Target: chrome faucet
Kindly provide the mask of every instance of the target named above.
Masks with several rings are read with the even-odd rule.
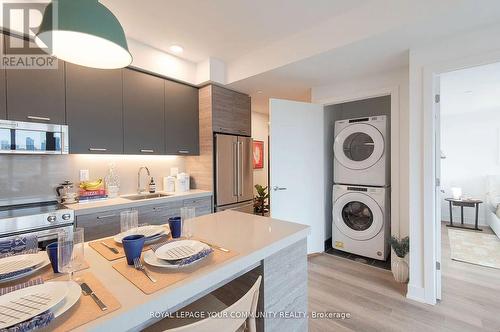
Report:
[[[141,173],[143,169],[145,169],[147,173],[147,176],[150,177],[151,175],[149,170],[147,166],[143,166],[139,168],[138,175],[137,190],[138,194],[143,194],[141,193],[146,192],[146,190],[145,188],[141,188]]]

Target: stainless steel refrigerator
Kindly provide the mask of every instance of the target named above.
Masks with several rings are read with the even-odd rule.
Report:
[[[215,134],[215,205],[216,211],[221,211],[231,209],[249,213],[253,213],[253,163],[252,138],[233,135]]]

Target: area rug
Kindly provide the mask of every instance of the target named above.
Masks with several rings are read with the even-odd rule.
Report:
[[[480,232],[470,231],[465,231],[452,229],[448,229],[451,253],[451,259],[478,265],[500,269],[500,240],[495,234],[485,234]]]

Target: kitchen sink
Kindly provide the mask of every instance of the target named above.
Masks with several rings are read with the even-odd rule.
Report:
[[[167,197],[171,195],[159,193],[155,193],[153,194],[141,194],[125,196],[122,196],[122,198],[135,201],[137,200],[141,200],[158,198]]]

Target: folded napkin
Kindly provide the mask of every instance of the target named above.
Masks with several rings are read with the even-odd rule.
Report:
[[[0,255],[10,255],[22,253],[26,251],[33,250],[38,250],[38,239],[36,235],[26,235],[24,236],[17,236],[0,240]]]
[[[213,252],[213,250],[210,246],[210,248],[204,249],[197,253],[189,257],[182,259],[174,261],[170,261],[173,265],[177,265],[182,266],[187,265],[193,263],[198,260],[202,259],[209,255]],[[168,243],[178,241],[183,239],[173,239],[166,241],[153,245],[149,246],[153,251],[154,252],[164,245]]]
[[[20,323],[14,326],[0,330],[0,332],[26,332],[41,328],[46,326],[50,324],[55,317],[53,312],[49,310],[26,321]],[[43,278],[40,277],[24,283],[9,287],[1,288],[0,291],[0,296],[21,289],[40,284],[43,284]]]
[[[209,255],[213,252],[213,249],[211,248],[206,248],[208,249],[204,249],[196,254],[186,258],[180,260],[176,262],[177,265],[182,266],[190,264],[202,259]]]

